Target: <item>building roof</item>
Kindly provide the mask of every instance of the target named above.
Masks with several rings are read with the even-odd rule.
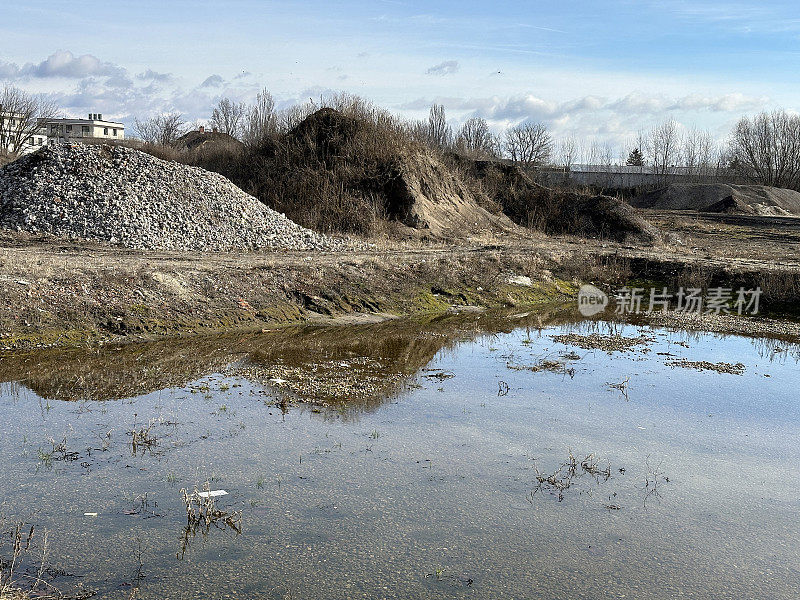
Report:
[[[67,124],[89,124],[105,126],[108,125],[120,129],[124,129],[124,123],[105,120],[96,120],[77,118],[52,118],[44,120],[44,124],[56,124],[60,123]]]

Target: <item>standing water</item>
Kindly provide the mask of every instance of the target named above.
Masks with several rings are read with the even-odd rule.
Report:
[[[482,315],[337,328],[310,327],[245,336],[0,358],[0,405],[5,423],[0,441],[0,555],[4,577],[12,566],[15,532],[20,531],[13,576],[19,587],[74,597],[133,598],[797,598],[800,594],[800,389],[799,348],[780,341],[692,333],[533,314],[502,318]],[[219,491],[208,519],[189,522],[182,490],[203,508],[202,492]]]

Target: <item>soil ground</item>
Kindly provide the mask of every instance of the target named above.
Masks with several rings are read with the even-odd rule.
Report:
[[[711,213],[695,213],[688,211],[665,211],[642,209],[644,217],[663,230],[672,232],[678,236],[685,245],[680,249],[688,254],[711,260],[715,258],[732,259],[738,264],[756,264],[766,262],[768,267],[780,267],[785,266],[796,268],[800,265],[800,218],[794,217],[739,215]]]
[[[612,289],[632,281],[708,287],[713,284],[764,288],[764,302],[775,316],[796,316],[800,290],[800,219],[645,210],[645,216],[679,241],[667,245],[637,246],[567,237],[524,236],[475,238],[454,243],[377,242],[369,249],[330,253],[182,253],[148,252],[6,232],[0,233],[0,349],[13,350],[154,339],[187,335],[263,329],[293,323],[336,319],[365,320],[470,307],[510,307],[573,299],[581,282],[590,282]],[[770,334],[800,338],[797,327],[789,321],[745,320],[730,317],[691,319],[684,316],[672,320],[683,327]],[[671,319],[660,315],[662,324]]]

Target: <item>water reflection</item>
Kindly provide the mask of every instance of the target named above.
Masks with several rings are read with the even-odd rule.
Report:
[[[524,328],[534,337],[547,327],[560,326],[564,335],[575,333],[618,336],[627,325],[621,321],[584,319],[570,306],[558,306],[527,313],[466,313],[352,326],[309,326],[285,328],[254,334],[183,339],[78,350],[56,350],[0,357],[0,381],[12,386],[24,385],[43,399],[98,401],[128,398],[171,387],[180,387],[212,372],[239,375],[265,386],[286,402],[298,400],[336,409],[340,415],[373,410],[413,386],[413,376],[421,372],[434,357],[455,350],[459,344]],[[760,357],[770,361],[793,362],[800,360],[800,345],[767,338],[752,339]],[[683,332],[684,339],[692,341],[710,336],[723,340],[726,335]]]
[[[485,334],[508,332],[519,326],[537,328],[553,324],[578,322],[581,318],[568,307],[561,306],[535,313],[514,314],[455,314],[354,326],[310,326],[283,328],[256,334],[181,339],[139,344],[114,345],[88,350],[55,350],[0,358],[0,381],[21,383],[45,399],[72,400],[111,400],[131,397],[170,387],[179,387],[210,373],[222,372],[243,374],[250,379],[305,400],[325,404],[349,404],[364,410],[371,410],[404,389],[409,378],[430,362],[438,352]]]
[[[584,322],[568,311],[554,310],[535,314],[465,315],[344,328],[299,328],[249,335],[2,359],[2,379],[24,383],[3,385],[0,396],[5,422],[0,439],[0,559],[12,556],[14,531],[36,529],[19,571],[35,578],[48,530],[47,583],[77,595],[84,588],[110,598],[197,598],[220,597],[308,598],[619,597],[673,598],[766,597],[795,600],[798,583],[797,475],[800,408],[794,395],[800,376],[786,342],[672,332],[600,321]],[[215,509],[241,516],[241,525],[191,524],[181,490],[227,490]],[[746,365],[741,374],[671,368],[667,362],[680,359]],[[627,398],[607,384],[628,380]],[[289,404],[297,396],[312,403]]]

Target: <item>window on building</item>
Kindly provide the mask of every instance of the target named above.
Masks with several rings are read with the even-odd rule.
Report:
[[[50,127],[51,135],[55,135],[57,133],[58,129],[58,125],[52,123]]]
[[[66,132],[68,132],[68,133],[72,131],[72,125],[66,125]]]
[[[28,140],[29,144],[30,145],[34,145],[34,139],[31,135]]]
[[[90,127],[88,126],[82,126],[82,133],[84,136],[88,136],[90,132]]]
[[[107,128],[104,128],[104,135],[107,136],[108,136],[109,132],[109,128],[105,127]]]
[[[36,145],[42,146],[44,141],[43,137],[38,139],[38,144]]]
[[[118,135],[118,131],[115,127],[113,130],[113,136],[117,136]]]

